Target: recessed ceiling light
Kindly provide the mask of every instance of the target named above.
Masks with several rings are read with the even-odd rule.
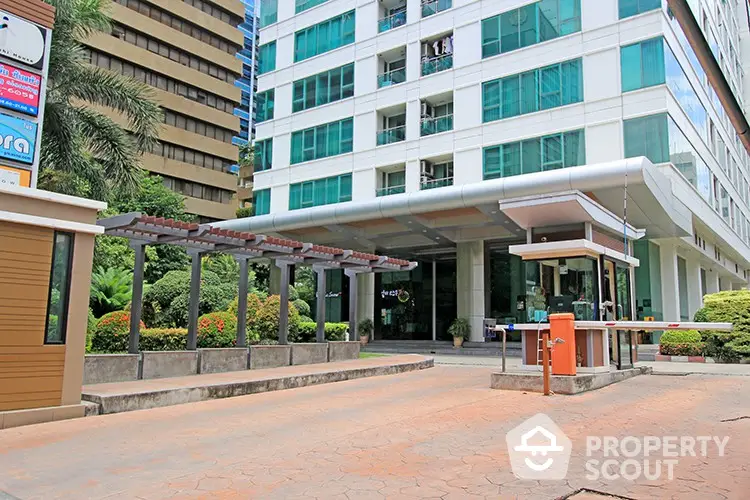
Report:
[[[428,231],[425,229],[424,228],[422,232],[425,233]]]
[[[493,210],[492,212],[491,210],[491,214],[497,214],[497,210]]]
[[[505,220],[505,223],[508,224],[510,223],[510,220]]]

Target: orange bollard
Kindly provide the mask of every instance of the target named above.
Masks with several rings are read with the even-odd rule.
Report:
[[[549,315],[550,331],[550,339],[553,343],[552,352],[552,375],[567,375],[572,376],[576,375],[576,349],[574,315],[570,313],[560,313]]]

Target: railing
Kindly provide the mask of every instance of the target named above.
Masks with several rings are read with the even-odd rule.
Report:
[[[443,132],[453,130],[453,115],[445,115],[443,116],[423,119],[421,122],[421,136],[425,136]]]
[[[406,24],[406,11],[402,11],[391,15],[378,21],[378,32],[380,33],[402,26]]]
[[[452,7],[452,0],[439,0],[425,1],[423,0],[422,5],[422,18],[427,17],[448,9]]]
[[[405,193],[405,185],[398,186],[392,186],[376,189],[376,196],[379,197],[397,194]]]
[[[406,72],[405,68],[400,68],[378,75],[378,88],[380,88],[402,83],[406,81]]]
[[[452,54],[444,54],[422,61],[422,76],[426,76],[431,74],[453,68],[453,58]]]
[[[406,128],[405,126],[400,126],[384,130],[377,133],[377,145],[383,145],[398,142],[404,141]]]
[[[420,189],[425,190],[443,187],[449,186],[453,186],[453,177],[447,177],[443,178],[423,181],[421,183]]]

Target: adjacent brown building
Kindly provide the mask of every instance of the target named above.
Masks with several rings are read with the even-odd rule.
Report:
[[[92,64],[133,77],[153,87],[157,99],[164,111],[164,121],[157,150],[144,156],[143,165],[147,170],[163,177],[166,186],[186,197],[186,210],[204,219],[219,219],[234,218],[237,206],[237,175],[231,171],[238,159],[238,147],[231,143],[240,130],[239,118],[233,115],[234,108],[241,104],[241,91],[233,83],[242,73],[242,62],[234,56],[242,47],[244,35],[235,27],[244,20],[244,5],[238,0],[116,0],[112,4],[113,29],[111,34],[98,33],[86,41]]]

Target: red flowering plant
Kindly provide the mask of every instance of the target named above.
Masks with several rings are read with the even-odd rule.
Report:
[[[214,312],[203,315],[198,319],[197,338],[197,346],[200,348],[219,348],[234,347],[236,344],[236,339],[237,321],[235,316],[227,312]]]
[[[116,311],[105,314],[97,321],[91,339],[91,352],[123,352],[128,350],[128,340],[130,325],[130,311]],[[141,330],[145,328],[144,324],[141,320],[140,325]]]

